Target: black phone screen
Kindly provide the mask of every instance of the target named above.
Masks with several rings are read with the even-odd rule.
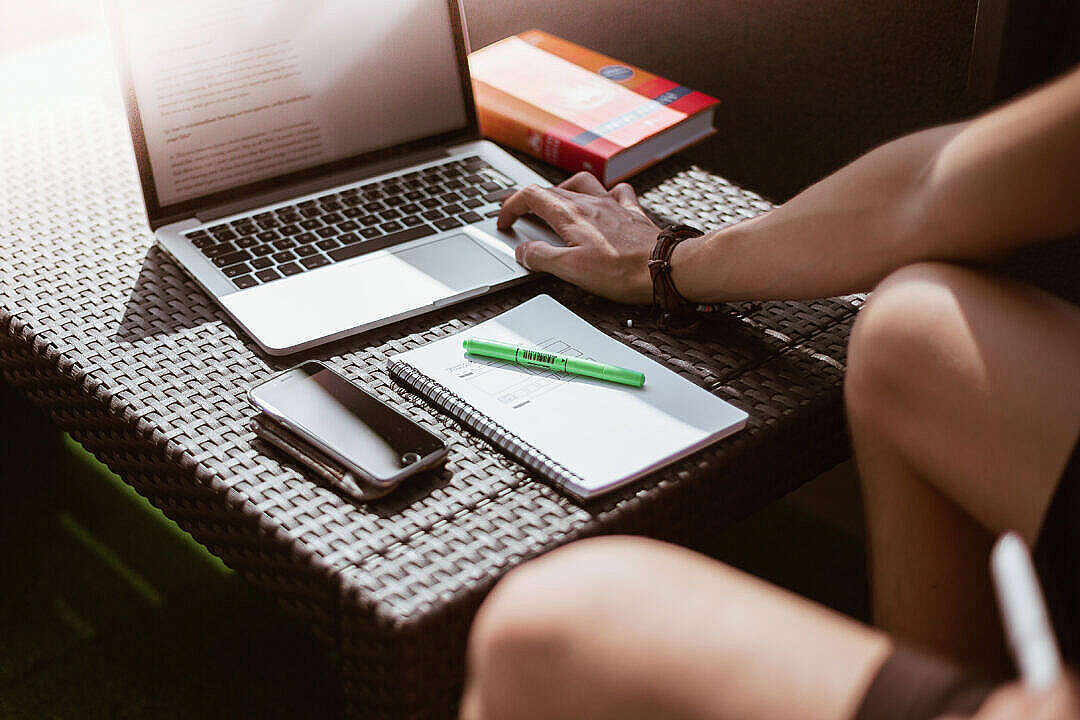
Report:
[[[392,478],[410,465],[443,448],[442,440],[330,369],[318,363],[310,362],[288,371],[253,389],[250,396],[257,406],[298,433],[333,451],[350,464],[381,480]]]

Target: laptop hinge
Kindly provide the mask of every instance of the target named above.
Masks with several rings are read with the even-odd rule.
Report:
[[[445,148],[433,149],[363,166],[302,183],[298,183],[257,194],[241,200],[204,209],[196,213],[194,217],[203,222],[210,221],[230,215],[241,213],[329,188],[359,181],[367,178],[405,168],[421,163],[445,157],[449,154]]]

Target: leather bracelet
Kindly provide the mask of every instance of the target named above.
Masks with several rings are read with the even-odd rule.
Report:
[[[648,262],[653,288],[653,304],[660,309],[659,325],[664,328],[678,318],[693,314],[699,305],[687,299],[677,290],[671,277],[672,268],[670,259],[675,247],[684,240],[704,236],[702,230],[686,225],[671,225],[661,230]]]

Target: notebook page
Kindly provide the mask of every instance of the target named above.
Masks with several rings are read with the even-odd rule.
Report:
[[[504,314],[454,336],[395,357],[407,362],[583,480],[582,495],[633,479],[743,427],[747,414],[592,327],[547,295],[540,295]],[[646,375],[645,387],[637,388],[465,355],[461,342],[468,336],[539,348],[549,352],[573,355],[641,371]]]

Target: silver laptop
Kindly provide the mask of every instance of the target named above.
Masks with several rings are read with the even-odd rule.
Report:
[[[114,0],[111,10],[131,130],[149,221],[159,243],[268,354],[287,354],[489,292],[529,276],[514,260],[514,246],[526,239],[558,240],[547,229],[523,223],[507,234],[496,229],[495,220],[502,199],[516,188],[545,179],[480,136],[470,87],[464,21],[458,0],[151,0]]]

